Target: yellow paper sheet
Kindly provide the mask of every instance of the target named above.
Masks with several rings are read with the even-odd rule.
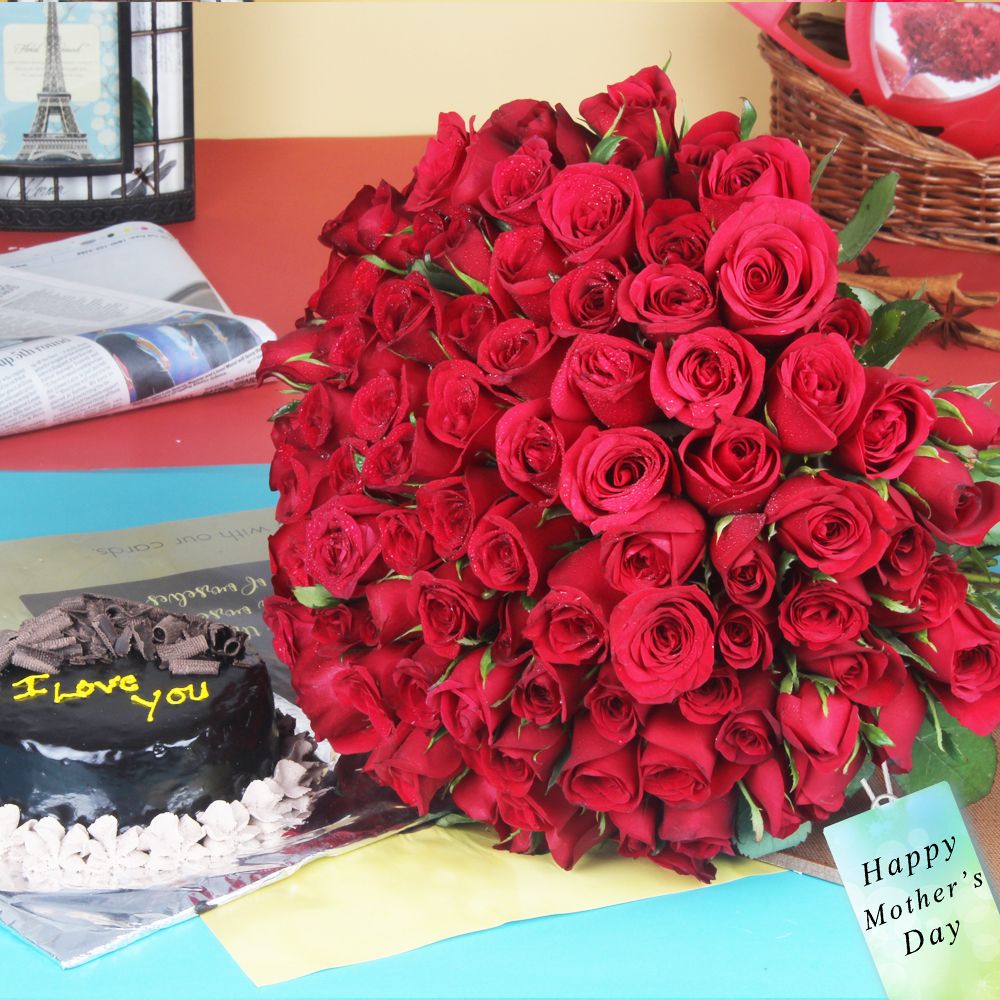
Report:
[[[521,856],[491,849],[496,836],[478,827],[429,827],[383,840],[344,855],[318,860],[283,880],[205,914],[204,921],[256,986],[265,986],[323,970],[399,954],[440,940],[522,919],[591,909],[703,887],[696,879],[667,871],[647,860],[634,860],[597,852],[586,856],[571,873],[561,870],[549,856]],[[721,859],[716,883],[781,871],[772,866],[744,859]],[[323,927],[323,934],[299,933],[294,929]]]

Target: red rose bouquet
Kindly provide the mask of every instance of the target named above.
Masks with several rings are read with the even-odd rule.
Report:
[[[581,123],[560,106],[524,99],[500,107],[479,130],[446,113],[405,189],[365,187],[321,232],[331,260],[296,332],[266,347],[259,375],[282,380],[294,397],[274,415],[272,480],[281,526],[269,542],[275,583],[265,614],[314,731],[422,812],[447,808],[495,826],[507,850],[547,850],[566,868],[597,842],[709,880],[716,854],[762,854],[840,809],[848,786],[882,760],[906,773],[916,753],[946,755],[960,739],[988,785],[993,773],[968,744],[1000,724],[1000,644],[992,549],[979,547],[1000,517],[1000,419],[977,398],[988,386],[930,394],[919,381],[885,368],[934,315],[920,302],[881,304],[841,283],[838,266],[859,253],[891,206],[893,178],[875,184],[857,218],[838,237],[810,206],[812,183],[805,153],[785,138],[749,137],[753,115],[720,113],[675,132],[675,94],[665,73],[652,66],[581,103]]]

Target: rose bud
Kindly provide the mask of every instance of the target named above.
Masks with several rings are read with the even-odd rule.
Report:
[[[643,511],[604,516],[592,523],[591,530],[601,532],[600,552],[606,578],[615,589],[627,593],[650,587],[661,587],[685,583],[702,561],[708,529],[704,519],[696,507],[684,500],[664,495]]]
[[[543,138],[534,136],[525,140],[516,153],[496,163],[493,168],[489,186],[480,197],[480,204],[489,215],[513,226],[528,226],[539,224],[538,200],[556,175],[551,149]]]
[[[666,588],[640,590],[624,598],[612,612],[609,626],[613,666],[624,687],[641,703],[660,704],[675,700],[682,693],[701,686],[712,674],[715,653],[714,632],[717,622],[717,610],[704,591],[695,586],[675,586]]]
[[[502,491],[502,485],[495,469],[472,466],[466,470],[463,476],[440,479],[429,482],[419,488],[416,493],[417,510],[422,524],[431,536],[436,553],[445,561],[454,561],[464,555],[474,526]]]
[[[441,336],[442,342],[452,357],[465,357],[474,361],[477,356],[480,343],[498,323],[501,318],[496,304],[488,295],[459,295],[449,301],[444,309]]]
[[[688,333],[716,323],[718,316],[714,288],[701,273],[681,264],[652,264],[637,273],[628,273],[620,284],[618,292],[618,308],[624,319],[639,326],[640,330],[651,340],[662,341],[669,337]]]
[[[372,306],[372,314],[378,336],[399,355],[419,361],[433,364],[441,361],[444,357],[439,343],[444,303],[444,295],[432,287],[421,274],[410,274],[405,277],[395,277],[384,280],[376,292]]]
[[[881,559],[865,578],[870,591],[890,598],[906,606],[916,606],[919,600],[917,595],[935,552],[935,541],[927,529],[917,523],[907,502],[897,490],[890,489],[889,502],[896,515],[896,523],[890,531],[889,543]]]
[[[658,411],[650,393],[649,376],[652,353],[621,337],[599,334],[581,334],[572,343],[551,385],[551,401],[553,414],[566,420],[591,423],[595,420],[608,427],[620,427],[642,425],[652,421]]]
[[[459,780],[452,791],[452,798],[456,808],[471,819],[494,826],[500,832],[501,826],[506,828],[499,814],[496,788],[489,781],[469,769],[464,776]]]
[[[699,177],[699,201],[701,209],[716,226],[731,215],[744,201],[764,195],[772,195],[811,204],[812,197],[810,161],[804,150],[787,138],[763,135],[755,138],[737,142],[715,156]]]
[[[295,587],[311,586],[314,582],[311,577],[306,561],[308,554],[307,530],[308,522],[304,519],[281,525],[268,539],[269,558],[274,592],[281,597],[290,598]]]
[[[524,633],[530,612],[527,601],[519,594],[507,594],[500,597],[498,616],[499,631],[491,647],[494,662],[502,664],[515,664],[524,665],[532,658],[533,650],[530,642]]]
[[[899,479],[919,496],[907,491],[907,496],[916,515],[935,537],[947,543],[974,547],[982,544],[986,535],[1000,520],[1000,484],[988,481],[974,482],[967,469],[957,457],[941,450],[936,458],[917,456],[913,460]]]
[[[877,721],[878,725],[892,741],[892,745],[874,748],[873,754],[877,751],[878,756],[888,760],[901,771],[912,770],[912,757],[915,740],[927,713],[927,703],[921,689],[909,674],[904,671],[900,688],[894,697],[880,708]]]
[[[561,252],[540,226],[530,226],[501,233],[495,242],[488,283],[490,294],[506,317],[513,317],[519,313],[537,323],[548,324],[551,318],[550,295],[552,284],[551,274],[562,274],[567,269]]]
[[[430,810],[432,798],[460,772],[462,761],[454,742],[445,736],[433,741],[433,733],[418,728],[400,725],[390,740],[381,741],[373,750],[364,766],[365,772],[373,774],[380,783],[393,789],[403,802],[415,808],[422,816]]]
[[[616,332],[622,323],[617,304],[617,291],[623,276],[622,271],[610,261],[598,258],[580,265],[558,279],[552,287],[550,295],[551,329],[555,336],[567,338],[586,333],[609,334]]]
[[[544,509],[524,502],[519,496],[498,501],[490,508],[475,527],[469,541],[468,553],[472,569],[487,588],[498,591],[524,592],[533,596],[545,582],[549,571],[564,555],[566,545],[576,537],[578,525],[571,516],[546,518]]]
[[[364,185],[340,214],[324,223],[318,241],[328,248],[337,250],[346,255],[362,255],[375,251],[385,234],[395,230],[404,216],[402,207],[403,195],[383,180],[377,189],[370,185]]]
[[[497,424],[495,449],[498,471],[505,485],[527,501],[546,507],[551,506],[557,499],[563,459],[567,444],[572,444],[584,426],[553,417],[548,399],[536,399],[519,403],[505,412]]]
[[[329,370],[326,377],[345,388],[362,384],[368,379],[383,372],[392,374],[402,368],[404,359],[390,353],[384,342],[379,339],[372,320],[366,315],[355,313],[341,315],[327,322],[320,333],[316,356],[326,364]]]
[[[271,377],[302,385],[311,385],[330,377],[332,373],[326,365],[313,359],[319,340],[319,332],[314,328],[305,328],[288,334],[280,339],[263,343],[261,347],[262,358],[256,374],[258,386],[267,378]]]
[[[863,755],[859,753],[848,766],[828,769],[818,767],[806,752],[796,749],[792,749],[792,760],[799,779],[792,796],[795,806],[808,817],[820,821],[825,821],[844,807],[846,788],[860,769],[863,761]]]
[[[906,640],[913,650],[929,662],[934,672],[927,679],[944,706],[962,725],[983,736],[989,736],[1000,724],[1000,628],[977,608],[965,603],[945,622],[928,630],[927,643],[914,636],[907,636]]]
[[[316,316],[332,320],[344,314],[366,313],[378,288],[384,279],[386,273],[374,264],[359,257],[342,257],[333,251],[319,287],[308,300],[307,316],[311,318]]]
[[[935,421],[931,433],[936,437],[953,445],[970,447],[978,451],[1000,447],[1000,415],[980,399],[961,392],[947,391],[937,393],[935,397],[949,403],[960,412],[962,420],[954,416],[939,415]]]
[[[652,158],[656,155],[661,134],[671,146],[674,136],[673,120],[676,107],[676,93],[666,73],[658,66],[648,66],[619,83],[609,85],[606,92],[586,99],[580,105],[580,115],[600,136],[614,126],[616,134],[623,136],[635,143],[646,157]]]
[[[264,598],[263,609],[263,619],[272,635],[274,652],[281,661],[291,668],[295,666],[299,653],[309,645],[312,639],[315,622],[315,611],[304,606],[295,600],[271,594]]]
[[[413,615],[409,608],[409,580],[399,579],[385,579],[368,583],[364,588],[364,596],[371,623],[372,635],[372,644],[381,645],[393,643],[406,637],[413,639]]]
[[[482,664],[485,647],[477,647],[462,656],[450,674],[442,681],[429,688],[427,694],[427,707],[436,714],[444,727],[457,743],[468,748],[477,748],[485,741],[491,741],[500,727],[511,716],[507,701],[519,673],[519,667],[512,665],[495,665],[488,670],[484,681],[482,675]]]
[[[382,688],[386,702],[393,708],[401,721],[433,732],[442,724],[436,707],[428,704],[428,691],[445,674],[449,661],[422,644],[412,655],[401,658],[383,679]]]
[[[864,367],[855,358],[848,342],[840,336],[811,333],[796,339],[785,350],[770,369],[767,386],[767,411],[784,450],[797,454],[819,454],[833,450],[856,417],[865,393]]]
[[[671,180],[673,192],[691,203],[697,203],[700,176],[711,163],[717,151],[728,148],[740,140],[740,120],[734,113],[724,111],[714,113],[692,124],[680,141],[674,157],[676,172]]]
[[[869,338],[872,324],[871,316],[857,300],[851,297],[836,298],[824,311],[816,323],[815,332],[825,336],[841,336],[852,348],[866,345]]]
[[[509,717],[492,742],[484,742],[478,750],[466,752],[467,763],[498,787],[499,798],[524,796],[536,781],[547,782],[555,765],[568,741],[567,732],[555,725],[544,729],[531,723]]]
[[[631,695],[622,685],[612,667],[605,665],[600,668],[597,678],[584,697],[584,705],[589,712],[591,722],[600,735],[613,744],[622,745],[634,739],[647,717],[651,707],[636,702]]]
[[[560,495],[563,502],[577,520],[587,525],[603,515],[636,511],[646,508],[664,489],[672,493],[678,492],[679,480],[674,457],[665,442],[653,432],[643,427],[613,428],[601,431],[593,426],[587,426],[566,454],[560,481]]]
[[[363,384],[349,397],[350,405],[349,425],[355,435],[370,443],[380,440],[398,423],[405,419],[410,407],[405,373],[400,377],[382,373]]]
[[[429,432],[439,441],[464,453],[493,448],[496,423],[504,409],[500,399],[490,386],[486,375],[473,363],[461,360],[447,360],[435,365],[428,381],[428,407],[426,415],[426,425]]]
[[[725,666],[715,668],[707,681],[699,687],[681,695],[676,704],[681,713],[688,721],[701,725],[715,725],[727,715],[740,707],[743,697],[738,677],[734,670]]]
[[[765,831],[771,836],[780,840],[791,836],[801,825],[804,820],[789,803],[788,798],[790,781],[786,775],[786,768],[777,759],[770,757],[751,767],[744,778],[744,782],[753,799],[759,806],[762,812]]]
[[[777,715],[785,738],[791,746],[801,751],[818,771],[828,772],[842,769],[854,751],[859,729],[858,709],[847,697],[834,690],[823,699],[815,684],[806,681],[797,692],[778,695]]]
[[[893,599],[882,601],[877,589],[872,592],[876,599],[871,610],[871,618],[874,623],[901,633],[916,632],[943,623],[965,602],[968,586],[966,578],[949,555],[941,554],[932,559],[923,573],[912,580],[912,589],[901,603],[908,611],[892,606]]]
[[[359,585],[377,579],[385,574],[386,566],[381,557],[381,545],[374,517],[386,509],[386,505],[367,497],[357,496],[336,497],[313,512],[307,528],[308,551],[307,566],[314,580],[323,586],[334,597],[345,599],[353,597]]]
[[[546,792],[544,796],[547,822],[543,829],[546,845],[554,861],[565,870],[569,870],[592,848],[601,842],[605,835],[593,813],[571,806],[557,787]],[[560,806],[554,810],[549,803],[554,799],[560,802]]]
[[[633,172],[618,165],[589,162],[570,165],[557,175],[540,200],[539,211],[543,225],[564,253],[566,261],[571,264],[579,264],[597,258],[616,260],[626,257],[634,250],[642,211],[642,196]]]
[[[313,451],[299,449],[284,443],[277,448],[271,462],[269,477],[269,488],[280,493],[275,514],[277,521],[287,524],[300,520],[308,514],[314,505],[316,495],[329,473],[328,463]]]
[[[751,608],[761,608],[769,603],[776,584],[775,554],[773,545],[759,537],[764,527],[764,515],[759,514],[735,515],[722,530],[713,532],[710,550],[711,563],[721,577],[726,593],[735,604]]]
[[[429,140],[424,153],[414,170],[414,178],[405,205],[407,211],[416,212],[445,203],[452,191],[463,165],[472,136],[461,116],[454,112],[439,114],[437,134]]]
[[[547,326],[537,326],[525,319],[515,318],[498,323],[481,341],[476,362],[485,374],[487,383],[499,391],[530,399],[546,395],[568,349],[566,342],[553,337]]]
[[[643,790],[669,805],[681,805],[685,811],[726,794],[746,772],[746,766],[730,763],[718,754],[713,744],[716,727],[696,725],[687,721],[672,706],[660,706],[653,710],[643,730],[644,743],[640,752],[639,767]]]
[[[760,396],[764,373],[764,359],[747,341],[720,327],[707,327],[677,338],[667,351],[662,343],[657,344],[651,373],[650,386],[653,398],[664,414],[694,428],[708,428],[733,416],[744,416],[752,410]]]
[[[519,99],[503,104],[491,114],[487,122],[479,132],[479,139],[490,140],[495,145],[502,145],[512,151],[534,135],[543,138],[554,153],[554,160],[560,168],[569,163],[586,161],[589,155],[589,131],[574,120],[566,109],[560,104],[553,106],[547,102],[528,99]]]
[[[682,198],[663,198],[655,201],[649,206],[645,214],[639,240],[640,255],[646,264],[680,264],[698,271],[703,263],[705,250],[713,232],[710,222],[704,214],[693,211],[690,203]]]
[[[890,646],[870,633],[865,633],[860,640],[864,643],[836,643],[822,651],[801,649],[799,656],[800,667],[810,673],[831,678],[841,693],[857,704],[878,707],[889,704],[902,687],[905,674],[905,667],[898,653]]]
[[[831,227],[809,206],[793,200],[764,195],[744,203],[718,227],[706,250],[705,273],[710,282],[718,281],[721,314],[727,326],[756,342],[775,342],[812,327],[835,296],[838,274],[836,264],[839,248]]]
[[[780,605],[778,621],[781,633],[792,646],[821,650],[836,642],[853,642],[868,628],[870,598],[858,579],[851,579],[839,584],[823,580],[812,583],[805,577],[793,585]]]
[[[777,691],[770,675],[762,672],[741,675],[742,703],[724,719],[715,736],[715,747],[725,759],[736,764],[754,765],[759,764],[770,756],[776,746],[780,747],[779,728],[774,714]]]
[[[468,568],[459,575],[456,564],[446,564],[432,573],[422,570],[413,575],[409,609],[421,624],[424,641],[436,652],[450,658],[456,656],[461,648],[461,639],[481,636],[483,630],[495,619],[496,597],[483,598],[485,586]]]
[[[688,497],[711,515],[750,513],[761,509],[780,478],[782,453],[779,441],[762,423],[746,418],[734,417],[710,429],[691,431],[681,442],[678,457]]]
[[[659,819],[659,805],[653,800],[647,798],[642,801],[637,809],[620,813],[614,812],[607,814],[617,830],[618,852],[621,856],[632,858],[648,857],[657,847],[656,829]]]
[[[773,643],[770,626],[763,616],[762,610],[724,603],[721,607],[716,634],[716,642],[719,658],[723,663],[736,670],[767,669],[773,661]]]
[[[442,269],[457,276],[461,273],[481,283],[489,278],[491,258],[491,249],[484,231],[487,222],[478,211],[465,207],[454,213],[444,230],[430,239],[425,248],[425,256]]]
[[[776,525],[776,541],[781,548],[794,554],[807,566],[840,580],[856,577],[873,567],[882,557],[889,543],[889,530],[896,524],[896,517],[890,505],[868,486],[840,479],[824,471],[816,475],[795,475],[781,483],[767,502],[766,513],[767,521]]]
[[[422,524],[417,509],[394,508],[383,512],[376,517],[376,527],[379,533],[383,559],[393,572],[406,576],[411,576],[420,569],[426,569],[437,560],[431,537]]]
[[[579,705],[588,686],[587,675],[578,667],[550,664],[536,656],[530,667],[524,671],[514,688],[511,700],[511,711],[516,716],[542,726],[558,721],[565,724]]]
[[[870,479],[878,478],[893,479],[898,477],[909,465],[919,447],[925,443],[936,418],[935,405],[918,379],[895,375],[882,368],[866,367],[865,372],[866,386],[864,396],[856,418],[844,433],[834,454],[836,459],[848,470]]]
[[[570,752],[559,777],[559,784],[569,802],[581,805],[596,812],[628,812],[637,808],[642,798],[638,767],[638,740],[622,746],[604,738],[585,712],[575,718]]]

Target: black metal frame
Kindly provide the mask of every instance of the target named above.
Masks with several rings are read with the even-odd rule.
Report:
[[[20,199],[0,199],[0,229],[31,231],[59,231],[95,229],[125,221],[179,222],[194,219],[195,207],[194,184],[195,179],[192,15],[190,3],[181,3],[181,25],[166,29],[156,27],[157,4],[151,1],[151,29],[132,30],[131,2],[118,3],[119,69],[121,79],[120,124],[124,159],[120,162],[97,161],[93,164],[66,164],[58,167],[0,161],[0,174],[19,177]],[[159,128],[156,48],[157,40],[162,34],[177,32],[181,38],[183,101],[183,135],[169,138],[170,144],[183,144],[184,187],[181,191],[159,193]],[[153,87],[150,96],[154,129],[152,141],[133,143],[133,122],[131,93],[133,38],[151,36]],[[121,194],[114,197],[93,198],[93,178],[115,174],[121,175]],[[83,199],[59,198],[59,178],[86,178],[88,197]],[[39,177],[53,178],[55,190],[51,199],[34,199],[27,197],[27,182]],[[136,155],[139,150],[152,148],[152,179],[136,166]],[[137,196],[126,194],[130,183],[141,183],[153,189]]]

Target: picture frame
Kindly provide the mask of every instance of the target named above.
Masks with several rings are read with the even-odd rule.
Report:
[[[15,230],[91,230],[133,219],[169,224],[194,218],[193,52],[190,3],[29,2],[0,5],[0,228]]]

